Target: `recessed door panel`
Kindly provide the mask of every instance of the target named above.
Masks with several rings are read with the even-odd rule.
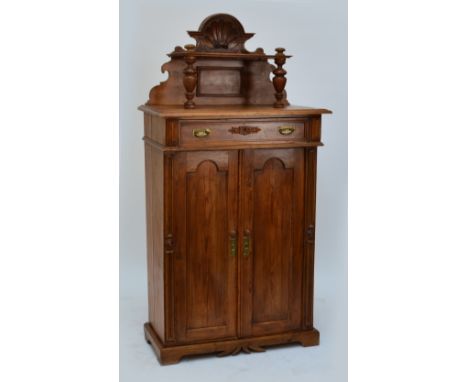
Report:
[[[253,323],[288,320],[289,308],[289,293],[291,276],[292,244],[293,202],[291,198],[293,191],[293,169],[284,167],[284,163],[277,158],[270,158],[261,170],[254,170],[253,199],[252,264],[253,268],[252,293],[252,305]]]

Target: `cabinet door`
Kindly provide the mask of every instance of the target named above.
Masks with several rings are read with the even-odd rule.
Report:
[[[174,296],[176,337],[178,342],[223,338],[236,336],[237,311],[237,250],[236,246],[238,187],[238,151],[200,151],[198,152],[181,152],[174,155],[173,177],[174,181],[174,196],[172,209],[174,216]]]
[[[302,149],[263,149],[243,151],[241,161],[240,201],[241,211],[240,215],[239,240],[242,240],[242,252],[240,259],[241,335],[246,336],[284,332],[300,328],[301,317],[303,244],[304,194],[304,153]]]

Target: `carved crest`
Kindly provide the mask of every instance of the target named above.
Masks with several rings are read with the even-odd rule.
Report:
[[[254,35],[253,33],[245,33],[244,29],[240,22],[233,16],[226,14],[215,14],[205,19],[201,24],[198,31],[190,31],[187,33],[197,41],[196,47],[196,51],[219,51],[242,52],[247,52],[244,46],[245,41],[246,41]]]

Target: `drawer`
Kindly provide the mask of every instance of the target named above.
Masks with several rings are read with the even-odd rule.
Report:
[[[179,126],[179,146],[203,146],[209,143],[217,144],[251,142],[279,142],[304,141],[304,133],[305,119],[289,118],[282,118],[271,120],[215,120],[194,120],[180,121]]]

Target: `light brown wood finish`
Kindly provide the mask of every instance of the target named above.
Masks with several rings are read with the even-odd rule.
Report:
[[[305,221],[304,225],[305,229],[304,254],[304,267],[302,288],[303,298],[303,329],[309,329],[313,328],[313,296],[314,282],[313,284],[314,266],[315,234],[315,222],[317,163],[317,152],[316,148],[310,148],[305,150],[305,204],[304,208],[305,216]]]
[[[147,227],[148,269],[148,295],[150,311],[149,312],[149,320],[161,337],[165,339],[164,295],[160,292],[164,290],[164,261],[163,256],[164,252],[163,225],[163,215],[158,213],[164,209],[164,191],[162,187],[155,182],[163,178],[164,168],[163,153],[149,145],[145,145],[146,188],[147,216]]]
[[[237,231],[237,151],[214,152],[181,152],[175,155],[173,172],[174,176],[174,197],[177,208],[174,235],[176,239],[174,271],[176,279],[174,294],[176,302],[175,311],[177,318],[176,332],[177,340],[181,342],[200,339],[212,339],[236,336],[237,268],[237,257],[230,254],[230,233]]]
[[[253,142],[275,141],[279,142],[300,141],[304,141],[304,130],[305,120],[286,118],[282,119],[266,120],[256,120],[246,125],[245,120],[231,120],[215,121],[211,120],[185,121],[180,121],[179,145],[185,147],[205,146],[208,144],[224,144],[239,143],[248,141]],[[196,133],[203,133],[203,136],[197,137]]]
[[[285,82],[283,64],[286,57],[281,49],[275,57],[278,65],[275,88],[269,78],[272,68],[261,48],[253,53],[245,51],[244,43],[250,36],[235,18],[228,15],[215,15],[204,20],[198,31],[189,34],[197,40],[196,47],[176,48],[165,67],[170,73],[169,80],[152,89],[148,103],[138,108],[144,112],[147,222],[149,320],[144,326],[145,338],[152,346],[161,364],[177,363],[184,356],[207,353],[224,355],[262,351],[264,346],[295,342],[310,346],[319,344],[319,334],[313,325],[313,284],[317,147],[321,146],[321,115],[330,113],[328,109],[288,106],[284,89]],[[274,109],[275,93],[279,107]]]
[[[183,105],[187,109],[192,109],[200,105],[214,105],[218,104],[239,105],[279,105],[284,106],[289,105],[284,90],[285,81],[283,68],[279,70],[275,87],[279,86],[278,81],[282,84],[281,98],[276,101],[273,92],[273,82],[268,78],[274,67],[267,60],[273,57],[277,61],[279,57],[266,55],[260,47],[254,52],[247,52],[243,43],[254,35],[250,33],[245,33],[244,28],[235,17],[225,14],[217,14],[209,17],[203,21],[198,30],[189,32],[190,36],[196,39],[196,46],[187,43],[184,49],[177,45],[173,52],[168,55],[172,60],[162,66],[162,72],[168,71],[168,79],[151,89],[147,105]],[[287,58],[283,53],[282,58]]]
[[[302,274],[303,219],[304,201],[304,161],[302,149],[270,149],[268,150],[244,150],[242,163],[241,200],[241,210],[242,232],[250,232],[250,252],[243,257],[241,294],[243,311],[242,332],[243,336],[277,333],[301,328],[301,279],[296,276]]]
[[[187,55],[183,57],[187,65],[183,72],[184,73],[183,82],[185,90],[186,101],[183,106],[187,109],[191,109],[195,107],[194,99],[195,95],[194,91],[197,85],[197,72],[194,66],[196,59],[193,53],[194,53],[195,45],[189,44],[184,46],[187,50]]]
[[[285,48],[276,48],[275,63],[278,66],[273,70],[274,75],[273,82],[276,92],[275,96],[276,100],[273,107],[280,108],[287,106],[287,101],[285,99],[285,92],[284,90],[287,80],[285,76],[287,73],[283,66],[286,61],[286,55],[284,55]]]
[[[190,119],[211,118],[257,118],[280,117],[303,116],[319,116],[323,114],[329,114],[332,112],[327,109],[306,107],[291,105],[284,108],[275,108],[264,106],[240,105],[234,105],[198,106],[197,108],[189,110],[177,105],[167,106],[159,105],[155,106],[149,105],[141,105],[138,109],[148,114],[166,118]]]
[[[269,336],[299,330],[297,341],[304,344],[318,344],[318,334],[312,324],[313,272],[313,241],[315,206],[315,173],[316,165],[315,148],[309,148],[309,139],[320,139],[320,121],[311,117],[303,122],[303,133],[295,148],[284,147],[274,140],[263,140],[264,149],[252,148],[248,142],[239,142],[239,149],[215,150],[216,145],[209,143],[193,150],[178,146],[173,146],[174,151],[164,151],[172,147],[154,143],[149,137],[145,137],[147,150],[160,160],[159,164],[148,162],[147,185],[163,182],[160,189],[148,187],[148,209],[152,211],[151,216],[165,216],[164,227],[164,274],[154,260],[160,252],[152,244],[158,233],[148,220],[149,254],[148,261],[150,284],[150,324],[158,339],[151,344],[163,344],[156,354],[172,354],[169,362],[164,356],[160,356],[161,363],[174,362],[184,355],[197,354],[213,349],[207,343],[217,341],[216,348],[225,353],[236,352],[260,345],[256,340],[258,336]],[[190,121],[167,119],[165,127],[157,118],[156,126],[166,130],[169,143],[183,144],[178,134],[172,134],[172,129],[181,126],[199,126],[199,120]],[[313,330],[315,340],[311,342],[301,340],[301,330]],[[241,125],[250,126],[265,120],[243,119]],[[162,191],[165,196],[164,205],[153,202]],[[243,238],[250,235],[249,251],[245,252]],[[235,256],[230,250],[233,236],[237,241]],[[164,176],[157,169],[164,162]],[[271,343],[282,343],[280,335]],[[160,136],[151,129],[146,130],[156,136]],[[215,120],[206,120],[210,123],[220,123]]]
[[[257,337],[253,338],[247,338],[229,339],[221,341],[213,341],[201,343],[187,344],[176,346],[165,346],[154,331],[151,325],[147,324],[144,325],[144,335],[146,340],[153,348],[162,365],[176,364],[184,357],[188,355],[211,354],[217,354],[220,356],[239,354],[239,349],[247,353],[252,352],[264,352],[264,347],[282,344],[298,343],[305,347],[319,345],[319,332],[315,329],[304,331],[296,331]]]

